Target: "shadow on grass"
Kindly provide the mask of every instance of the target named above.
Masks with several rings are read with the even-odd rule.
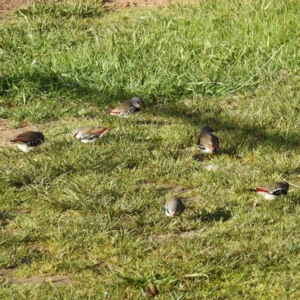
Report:
[[[9,220],[10,220],[15,217],[13,215],[11,212],[4,210],[0,210],[0,224],[1,226],[5,226],[9,224]]]
[[[291,200],[291,202],[292,204],[297,206],[300,205],[300,199],[297,195],[295,198],[294,196]]]
[[[205,161],[209,161],[214,157],[211,155],[206,155],[199,150],[199,153],[194,153],[192,156],[192,158],[196,161],[201,162]]]
[[[164,105],[155,105],[150,109],[154,116],[162,116],[178,119],[184,122],[198,127],[199,131],[195,137],[195,145],[201,129],[205,126],[210,126],[216,130],[216,136],[220,130],[230,132],[234,138],[235,144],[231,147],[226,149],[222,148],[222,139],[221,142],[221,147],[218,153],[221,154],[235,155],[237,149],[240,145],[244,145],[250,150],[256,148],[258,145],[263,144],[271,147],[275,150],[284,149],[292,149],[300,146],[299,136],[297,132],[290,134],[288,138],[284,134],[277,131],[268,132],[269,128],[268,125],[257,125],[251,119],[247,120],[242,120],[238,117],[233,117],[228,115],[224,116],[224,112],[221,107],[217,107],[204,109],[192,109],[182,103],[172,104],[168,103]],[[193,159],[202,161],[204,157],[196,157]]]
[[[101,90],[96,87],[97,83],[85,79],[76,78],[73,79],[70,74],[66,75],[54,72],[33,71],[31,72],[25,72],[21,75],[16,75],[12,76],[8,75],[4,75],[0,76],[0,96],[10,99],[2,102],[2,105],[8,108],[20,104],[19,102],[24,100],[18,100],[14,103],[10,100],[14,97],[20,99],[20,97],[16,97],[21,90],[25,99],[30,99],[37,98],[39,102],[41,96],[50,95],[56,99],[61,99],[55,101],[64,101],[64,99],[69,99],[73,102],[81,102],[101,104],[107,104],[114,103],[113,105],[126,100],[130,99],[133,95],[126,93],[123,88],[113,87],[108,87],[107,90]]]
[[[208,222],[206,223],[215,222],[225,222],[231,219],[232,215],[231,211],[220,207],[219,207],[213,212],[209,212],[205,209],[202,210],[196,217],[196,219],[201,221],[202,222]]]
[[[23,98],[28,99],[33,99],[36,95],[39,102],[39,96],[49,95],[57,101],[65,101],[65,99],[77,104],[78,102],[93,103],[99,105],[103,104],[112,107],[118,103],[131,98],[134,94],[130,94],[122,87],[118,86],[101,88],[97,88],[98,82],[93,82],[89,79],[71,77],[71,74],[66,75],[49,71],[39,71],[35,70],[30,72],[25,72],[21,75],[17,75],[13,76],[5,75],[0,76],[0,95],[7,99],[18,98],[14,104],[11,100],[2,101],[3,106],[9,108],[13,105],[23,104]],[[275,150],[299,147],[300,143],[297,132],[290,134],[288,138],[281,133],[275,131],[271,133],[268,130],[267,125],[260,125],[252,124],[253,120],[242,120],[238,117],[224,116],[224,110],[216,105],[213,109],[210,107],[205,108],[201,107],[192,109],[183,103],[172,103],[158,104],[155,95],[149,95],[148,99],[143,97],[143,95],[136,95],[144,98],[146,105],[146,110],[150,111],[151,115],[168,118],[174,118],[199,128],[199,132],[203,126],[208,125],[214,128],[217,135],[219,130],[226,131],[230,131],[234,137],[235,145],[227,149],[222,149],[222,139],[220,153],[225,153],[231,155],[235,154],[238,147],[243,144],[250,150],[255,148],[260,144],[264,143],[270,146]],[[173,120],[161,120],[157,121],[147,120],[135,120],[137,125],[151,124],[161,126],[168,124],[174,123]],[[23,91],[23,97],[17,96],[20,91]],[[195,135],[195,144],[198,137]]]

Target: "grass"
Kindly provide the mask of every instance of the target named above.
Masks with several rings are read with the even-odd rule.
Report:
[[[1,299],[140,299],[148,282],[154,282],[161,294],[156,299],[299,299],[299,188],[292,186],[287,197],[275,202],[264,201],[246,190],[261,184],[284,179],[298,186],[300,165],[298,128],[299,120],[299,6],[297,1],[218,1],[201,1],[194,5],[111,11],[105,11],[99,3],[90,1],[47,5],[37,4],[16,13],[15,17],[0,23],[0,117],[10,120],[12,127],[27,122],[34,123],[46,135],[46,143],[27,156],[13,147],[0,150],[0,218],[2,234],[0,238],[0,269],[14,268],[14,275],[21,278],[45,274],[55,275],[66,274],[72,277],[72,285],[57,288],[54,284],[32,285],[12,285],[3,281]],[[214,126],[221,141],[221,152],[213,157],[201,156],[195,144],[200,128],[206,125]],[[95,145],[84,145],[71,138],[72,129],[83,125],[100,125],[117,127],[108,133]],[[146,109],[128,119],[116,118],[107,115],[108,109],[135,95],[143,97],[147,105]],[[175,194],[183,198],[187,210],[178,218],[165,217],[162,207],[166,198]],[[261,205],[250,213],[246,207],[257,199]],[[218,171],[207,171],[213,165]]]

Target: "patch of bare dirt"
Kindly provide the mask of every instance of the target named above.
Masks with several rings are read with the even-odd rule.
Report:
[[[186,4],[190,3],[197,2],[197,0],[102,0],[106,7],[123,8],[144,7],[163,6],[167,6],[175,3]],[[32,4],[36,2],[44,3],[44,4],[56,2],[66,2],[66,0],[0,0],[0,11],[13,11],[20,8],[25,8]]]
[[[195,0],[180,0],[182,1],[174,0],[104,0],[105,5],[109,7],[110,6],[112,6],[118,8],[123,8],[144,7],[165,6],[166,6],[177,3],[183,4],[187,4],[192,3],[197,1]]]
[[[71,284],[72,280],[69,276],[65,275],[59,275],[55,276],[45,275],[33,276],[26,278],[19,278],[14,276],[14,269],[0,269],[0,281],[9,282],[7,283],[13,284],[26,285],[31,284],[40,285],[45,283],[49,283],[57,287],[69,285]]]
[[[5,147],[9,147],[14,145],[9,141],[14,138],[21,133],[28,130],[37,131],[37,128],[34,126],[30,124],[25,124],[18,128],[10,128],[8,127],[9,121],[5,120],[0,120],[0,149]]]

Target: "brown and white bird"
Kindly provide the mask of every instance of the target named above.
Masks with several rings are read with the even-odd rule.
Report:
[[[39,132],[31,131],[27,131],[18,135],[15,139],[11,140],[10,141],[17,144],[18,148],[22,151],[27,153],[31,151],[41,144],[43,141],[44,143],[44,137],[43,133]]]
[[[72,136],[73,138],[77,138],[79,140],[84,143],[94,143],[106,133],[112,129],[113,128],[104,128],[98,127],[98,128],[91,126],[86,126],[82,127],[79,127],[74,130]]]
[[[284,182],[273,182],[269,184],[265,185],[261,187],[258,187],[254,189],[250,189],[250,191],[254,191],[258,194],[262,196],[266,199],[269,200],[274,200],[278,198],[279,196],[283,196],[287,195],[289,189],[289,185],[287,182],[283,181]]]
[[[205,126],[201,131],[199,136],[198,139],[197,144],[200,149],[203,153],[212,153],[216,152],[219,148],[219,140],[217,136],[214,133],[215,130],[208,126]]]
[[[109,112],[112,115],[120,116],[124,116],[126,117],[133,113],[140,111],[141,108],[145,107],[144,101],[141,98],[137,97],[132,98],[132,99],[125,101],[115,108]]]
[[[166,202],[164,206],[165,214],[170,217],[178,216],[179,215],[185,210],[185,206],[183,202],[177,197],[170,197]]]

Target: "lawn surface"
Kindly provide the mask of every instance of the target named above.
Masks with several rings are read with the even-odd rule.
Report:
[[[155,283],[160,293],[155,299],[299,299],[300,212],[299,103],[300,7],[298,1],[211,1],[199,0],[198,4],[187,6],[176,5],[163,8],[105,11],[97,1],[89,1],[47,5],[38,4],[19,11],[12,17],[0,22],[0,116],[13,128],[29,122],[45,134],[46,142],[33,152],[26,155],[13,147],[0,149],[0,274],[13,270],[13,280],[2,276],[0,299],[142,299],[147,282]],[[262,184],[285,179],[292,184],[287,197],[270,202],[246,190]],[[221,150],[215,156],[202,155],[195,144],[200,130],[205,124],[213,127],[221,141]],[[84,145],[70,136],[74,128],[86,125],[116,127],[94,145]],[[107,114],[110,108],[134,96],[142,97],[147,105],[145,109],[129,118],[117,118]],[[181,197],[186,205],[186,211],[178,217],[170,218],[165,215],[162,207],[167,198],[174,195]],[[68,278],[67,283],[59,286],[53,283],[20,284],[20,279],[42,277],[46,275]],[[261,205],[250,211],[246,208],[258,200]]]

